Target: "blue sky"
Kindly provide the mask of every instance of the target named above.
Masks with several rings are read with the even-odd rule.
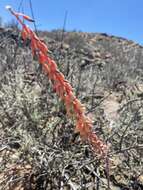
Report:
[[[52,29],[62,28],[63,26],[65,12],[68,11],[68,15],[67,19],[66,28],[68,30],[75,30],[73,29],[89,32],[102,32],[110,34],[127,38],[135,41],[143,45],[143,0],[40,0],[32,0],[33,7],[37,25],[39,29],[51,30]],[[5,5],[10,5],[17,10],[21,0],[0,0],[0,15],[6,23],[7,20],[11,20],[11,15],[4,9]],[[29,0],[23,0],[23,9],[26,14],[31,15],[29,4]]]

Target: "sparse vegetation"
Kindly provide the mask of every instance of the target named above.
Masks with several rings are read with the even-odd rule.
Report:
[[[142,57],[143,51],[142,47],[130,41],[103,34],[73,33],[66,32],[62,48],[61,47],[61,41],[56,38],[51,37],[55,33],[38,33],[48,45],[51,57],[56,60],[60,69],[71,83],[80,99],[86,106],[88,116],[93,118],[95,131],[109,146],[110,172],[107,171],[107,163],[95,155],[88,144],[82,142],[78,134],[74,133],[74,126],[72,120],[67,119],[65,110],[62,104],[59,102],[51,85],[44,73],[38,65],[37,60],[33,61],[30,51],[28,41],[23,41],[16,30],[3,28],[0,32],[0,126],[1,133],[0,142],[0,189],[7,189],[11,190],[16,189],[38,189],[36,190],[49,189],[108,189],[108,178],[110,178],[110,189],[141,190],[143,187],[143,130],[142,126],[143,118],[143,112],[142,105],[143,101],[142,74]],[[72,43],[75,38],[77,43]]]

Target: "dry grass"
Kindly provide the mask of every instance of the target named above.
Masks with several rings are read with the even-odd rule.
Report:
[[[13,190],[23,189],[27,190],[34,189],[40,190],[49,189],[108,189],[106,162],[97,158],[93,153],[88,145],[82,142],[78,134],[74,134],[74,127],[71,121],[66,119],[65,110],[56,97],[47,78],[40,69],[36,61],[33,62],[30,53],[29,47],[21,40],[16,31],[3,30],[0,34],[1,41],[0,44],[1,51],[0,52],[0,129],[1,133],[0,142],[0,189]],[[110,146],[110,151],[109,155],[110,161],[110,185],[111,189],[120,189],[139,190],[143,188],[142,174],[143,156],[142,152],[143,146],[143,132],[142,123],[143,119],[142,100],[142,96],[136,93],[130,94],[130,90],[125,90],[127,87],[116,85],[107,85],[110,80],[108,77],[113,77],[115,82],[115,73],[110,74],[107,69],[107,63],[114,59],[115,54],[106,50],[104,39],[102,35],[103,40],[94,42],[93,37],[89,35],[84,48],[68,48],[70,40],[69,39],[62,50],[60,47],[60,43],[56,41],[53,43],[51,39],[44,35],[45,39],[50,42],[49,47],[52,52],[51,56],[58,61],[62,71],[67,74],[67,78],[71,81],[78,95],[86,105],[88,110],[88,114],[95,120],[94,125],[97,132]],[[112,123],[106,116],[103,105],[109,100],[110,92],[119,105],[118,114],[118,119]],[[128,83],[129,79],[135,80],[130,73],[130,70],[125,70],[127,73],[126,85],[132,86]],[[108,37],[108,40],[117,46],[117,42]],[[139,75],[137,82],[140,81],[141,75]],[[111,59],[108,53],[113,54]],[[140,65],[138,60],[136,65]],[[107,71],[109,75],[104,75]],[[112,128],[108,128],[111,123]],[[126,56],[129,54],[121,54]],[[104,55],[108,55],[108,58]]]

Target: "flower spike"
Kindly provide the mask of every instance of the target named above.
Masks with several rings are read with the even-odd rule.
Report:
[[[92,121],[85,114],[85,108],[81,103],[75,96],[73,92],[73,88],[65,78],[63,74],[59,71],[57,65],[54,60],[51,59],[48,54],[48,48],[44,42],[27,26],[23,23],[23,21],[18,17],[20,16],[29,21],[33,22],[35,21],[28,16],[21,13],[18,13],[14,12],[10,6],[5,7],[9,10],[11,14],[13,14],[22,26],[23,28],[22,32],[22,36],[23,40],[30,39],[31,41],[31,50],[34,57],[36,53],[36,56],[39,62],[42,66],[45,72],[48,76],[51,81],[52,81],[53,87],[55,91],[59,97],[64,103],[67,111],[68,116],[73,118],[76,122],[76,131],[78,131],[79,132],[82,139],[87,141],[92,147],[95,152],[102,156],[107,156],[108,147],[98,138],[94,131]]]

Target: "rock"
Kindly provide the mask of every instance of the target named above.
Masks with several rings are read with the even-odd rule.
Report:
[[[139,184],[143,186],[143,175],[140,175],[137,180],[138,180]]]

